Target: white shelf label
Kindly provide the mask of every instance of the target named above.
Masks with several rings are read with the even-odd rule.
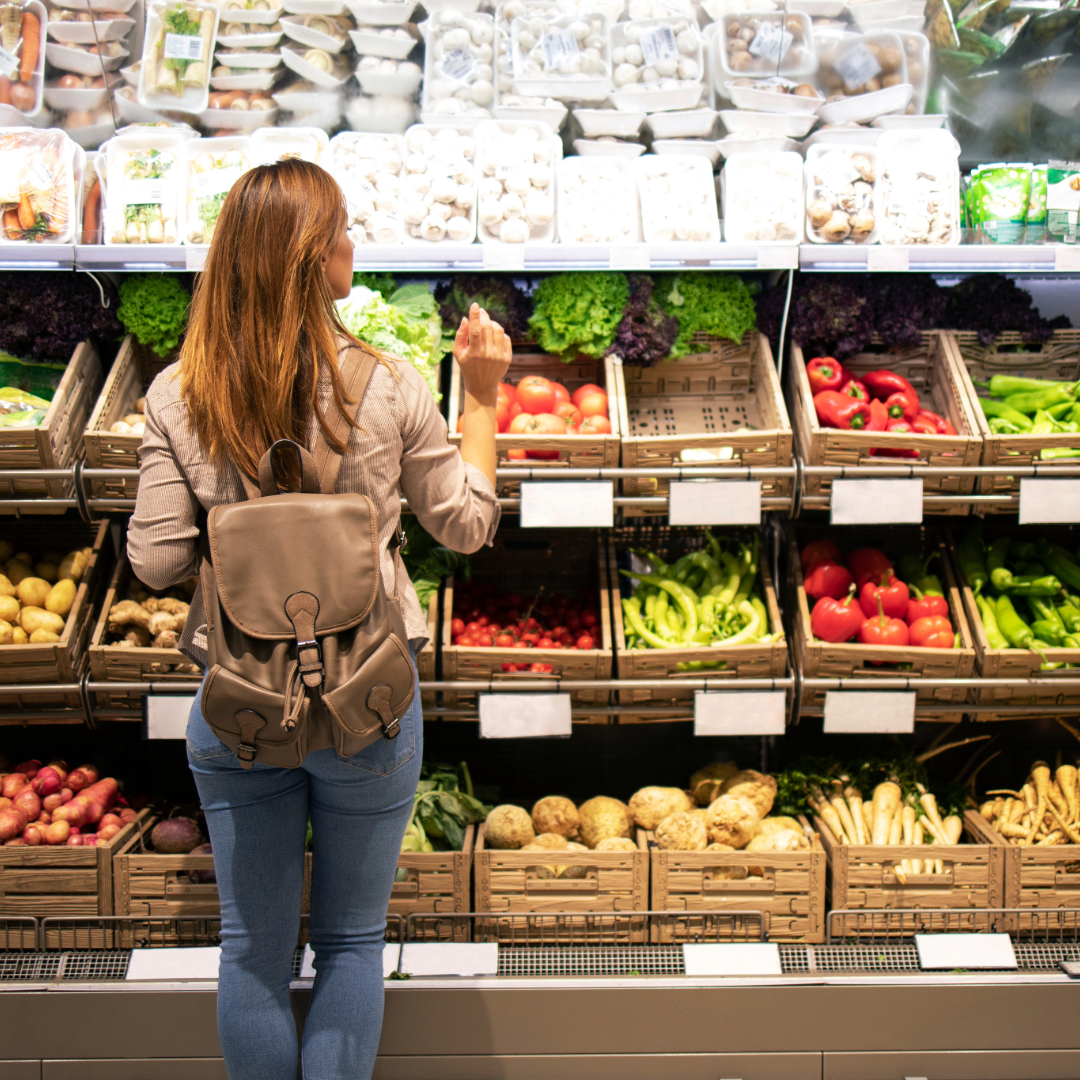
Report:
[[[840,525],[919,524],[922,520],[923,479],[837,480],[832,481],[831,506],[831,524]]]
[[[734,691],[696,691],[694,698],[694,736],[781,735],[785,733],[786,708],[785,693],[781,691],[748,692]],[[700,675],[708,677],[709,671],[702,671]]]
[[[400,945],[396,943],[385,942],[383,953],[383,979],[388,978],[397,968],[400,951]],[[314,979],[316,975],[314,964],[314,952],[310,944],[305,944],[301,969],[298,978],[303,979]]]
[[[188,271],[199,272],[204,270],[209,248],[207,244],[198,246],[185,246],[185,258],[186,268]]]
[[[706,526],[759,525],[761,515],[761,481],[726,481],[704,480],[671,481],[669,497],[669,523],[673,526]]]
[[[196,700],[195,696],[162,695],[148,694],[145,698],[145,714],[147,722],[147,738],[152,739],[185,739],[188,720],[192,708]]]
[[[795,245],[763,245],[758,247],[757,254],[757,268],[762,270],[785,269],[798,269],[799,263],[799,248]]]
[[[872,245],[867,248],[867,269],[871,271],[898,272],[906,272],[909,268],[909,250],[906,246],[890,245]]]
[[[524,528],[543,527],[612,527],[614,517],[613,496],[613,481],[559,482],[537,481],[522,481],[521,486],[520,526]]]
[[[418,977],[429,976],[465,976],[496,975],[498,970],[498,943],[420,943],[408,942],[403,947],[401,966],[402,973]]]
[[[646,271],[651,268],[649,245],[645,243],[629,243],[627,244],[614,244],[609,247],[609,266],[611,270],[634,271]]]
[[[521,244],[484,244],[482,253],[483,267],[488,270],[503,271],[517,271],[524,270],[525,264],[525,246]]]
[[[1019,524],[1062,523],[1080,522],[1080,479],[1020,478]]]
[[[671,25],[661,25],[641,30],[639,44],[643,54],[645,65],[651,67],[666,59],[678,59],[679,53],[674,32]]]
[[[1074,244],[1058,244],[1055,249],[1055,271],[1076,272],[1080,271],[1080,245]]]
[[[201,59],[203,48],[203,40],[201,36],[195,35],[183,35],[172,33],[165,33],[163,55],[165,59],[174,59],[188,61],[197,61]]]
[[[941,934],[914,934],[921,970],[983,969],[1018,969],[1018,963],[1010,936],[1005,933],[945,933]]]
[[[513,738],[569,736],[572,730],[570,693],[519,693],[507,694],[491,693],[479,695],[479,711],[480,733],[482,738]]]
[[[778,945],[774,943],[734,943],[730,944],[696,944],[683,946],[685,973],[688,977],[758,976],[782,975],[782,969]]]
[[[132,951],[125,977],[126,981],[216,980],[218,975],[221,947],[201,947],[197,948],[159,948],[136,949]]]
[[[824,732],[828,734],[910,733],[914,731],[916,699],[916,691],[827,691],[824,709]]]

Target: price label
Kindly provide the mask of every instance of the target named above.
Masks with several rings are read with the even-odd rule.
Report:
[[[831,496],[831,524],[838,525],[919,524],[922,520],[923,479],[876,480],[833,480]]]
[[[779,64],[787,52],[794,40],[793,34],[774,22],[763,22],[748,47],[751,55]]]
[[[185,739],[189,716],[197,696],[165,695],[146,694],[143,698],[144,715],[146,722],[147,738],[155,740],[166,739]]]
[[[454,943],[434,942],[428,943],[408,942],[403,947],[401,959],[401,971],[414,977],[496,975],[498,971],[498,943]]]
[[[888,213],[893,216],[906,215],[920,215],[926,212],[931,193],[928,182],[912,175],[908,177],[897,177],[890,191],[888,202]]]
[[[669,523],[674,526],[740,525],[759,525],[761,514],[761,481],[690,480],[671,482],[669,497]]]
[[[649,271],[651,264],[649,246],[644,243],[631,243],[627,244],[612,244],[609,249],[609,266],[612,270],[635,271]]]
[[[836,59],[833,66],[844,82],[848,90],[853,90],[864,85],[868,81],[881,73],[882,67],[864,43],[859,43]]]
[[[510,271],[519,271],[524,270],[525,262],[525,244],[520,244],[489,243],[483,245],[482,259],[484,268],[489,270]]]
[[[1080,272],[1080,245],[1072,244],[1057,244],[1055,250],[1055,271]]]
[[[200,948],[136,949],[132,951],[125,976],[126,981],[218,980],[221,947],[198,947]]]
[[[1005,933],[944,933],[940,934],[914,934],[921,970],[979,969],[984,970],[1014,970],[1018,968],[1018,961],[1009,935]]]
[[[531,693],[501,694],[494,693],[478,695],[481,738],[568,737],[571,733],[571,699],[569,693]]]
[[[198,246],[185,246],[185,266],[187,271],[192,272],[200,272],[204,269],[209,249],[209,245],[200,245]]]
[[[758,247],[757,254],[757,268],[762,270],[783,269],[798,269],[799,263],[799,248],[795,245],[763,245]]]
[[[34,159],[30,162],[28,173],[30,181],[37,187],[42,190],[48,190],[54,185],[54,176],[43,160],[38,159]]]
[[[541,527],[613,527],[613,481],[562,482],[524,481],[521,485],[520,525],[524,528]]]
[[[579,47],[575,34],[569,28],[557,29],[546,31],[541,40],[541,47],[544,53],[547,68],[553,70],[560,70],[567,61],[579,54]]]
[[[867,268],[871,271],[889,271],[906,272],[909,268],[909,249],[903,246],[883,245],[872,245],[867,248]]]
[[[754,692],[708,691],[696,691],[694,701],[694,736],[781,735],[785,734],[786,710],[785,694],[781,691]],[[710,672],[704,671],[700,675],[708,676]]]
[[[440,72],[447,79],[453,82],[462,83],[469,81],[473,76],[476,66],[476,61],[472,54],[465,50],[451,50],[445,54],[441,61]]]
[[[192,178],[192,192],[198,198],[207,198],[228,192],[236,181],[243,175],[245,169],[239,166],[232,166],[224,168],[215,169],[195,174]]]
[[[201,59],[203,50],[203,39],[199,36],[191,36],[172,33],[166,33],[163,54],[165,59],[174,59],[190,61],[197,61]]]
[[[811,169],[813,175],[818,182],[835,194],[840,191],[859,177],[859,173],[852,163],[851,156],[843,151],[837,150],[827,152],[813,162]]]
[[[383,979],[387,978],[397,970],[401,946],[397,943],[385,942],[383,952]],[[303,952],[301,969],[299,975],[299,979],[314,979],[316,974],[314,963],[314,952],[310,944],[306,944]]]
[[[1080,522],[1080,479],[1020,478],[1019,524],[1064,523]]]
[[[20,64],[19,58],[0,46],[0,76],[9,77],[19,68]]]
[[[665,25],[647,28],[642,31],[638,43],[642,51],[645,65],[654,66],[660,61],[667,59],[678,58],[679,53],[673,28]]]
[[[499,146],[493,154],[495,167],[495,177],[501,180],[505,179],[511,175],[531,167],[534,161],[532,149],[530,145],[514,140],[504,145]]]
[[[169,181],[163,178],[145,179],[126,179],[123,185],[124,201],[126,205],[165,205],[167,201],[172,202],[172,189]]]
[[[685,974],[690,977],[759,976],[782,975],[782,969],[778,943],[732,943],[728,944],[696,944],[683,946]]]
[[[827,691],[824,710],[824,732],[831,734],[907,733],[914,732],[916,697],[915,691]]]

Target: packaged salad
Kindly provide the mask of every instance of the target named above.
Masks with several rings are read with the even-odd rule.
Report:
[[[214,5],[188,1],[167,3],[158,1],[147,4],[145,34],[140,74],[138,100],[144,107],[200,113],[207,109],[211,67],[218,22],[218,10]]]
[[[76,218],[75,159],[77,146],[59,129],[0,128],[0,212],[3,226],[0,235],[3,242],[39,242],[70,243],[74,240]]]
[[[191,245],[207,245],[211,243],[222,206],[231,187],[252,165],[251,140],[244,136],[192,139],[184,147],[186,187],[185,243]]]

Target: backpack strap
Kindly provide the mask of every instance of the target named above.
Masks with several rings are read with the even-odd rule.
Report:
[[[328,418],[328,423],[334,436],[347,445],[356,416],[376,365],[379,361],[377,356],[367,350],[352,346],[344,350],[339,362],[339,371],[345,397],[353,403],[345,406],[343,411],[333,409],[333,419]],[[334,493],[343,455],[330,446],[320,426],[313,450],[313,454],[318,472],[321,493],[326,494]]]

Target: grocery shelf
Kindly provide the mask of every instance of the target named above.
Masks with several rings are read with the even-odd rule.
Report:
[[[1015,273],[1080,272],[1080,260],[1076,259],[1077,252],[1068,245],[1043,244],[1019,245],[975,244],[956,246],[911,245],[907,246],[808,244],[800,247],[799,269],[809,271],[829,271],[904,270],[924,272],[976,272]]]

